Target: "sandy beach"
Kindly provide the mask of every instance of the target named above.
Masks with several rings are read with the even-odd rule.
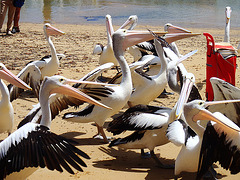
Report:
[[[88,167],[83,168],[84,172],[78,172],[75,170],[75,175],[70,175],[65,171],[62,173],[45,169],[40,169],[28,178],[29,180],[52,179],[78,179],[78,178],[90,180],[96,179],[101,180],[122,179],[126,180],[135,179],[140,180],[145,179],[149,180],[162,179],[174,179],[174,170],[159,169],[153,159],[141,159],[140,154],[140,150],[128,150],[124,151],[117,148],[109,148],[107,144],[103,144],[100,140],[92,139],[96,132],[96,127],[91,123],[86,124],[72,123],[62,120],[63,114],[69,111],[75,111],[71,108],[60,113],[54,120],[51,125],[51,131],[55,133],[74,140],[79,143],[78,147],[89,155],[91,159],[85,161]],[[107,41],[105,25],[80,25],[58,24],[51,24],[67,34],[57,37],[52,37],[53,42],[58,53],[62,53],[67,56],[61,60],[58,74],[62,75],[68,78],[79,79],[99,65],[98,60],[99,56],[92,54],[93,48],[96,43],[100,42],[105,45]],[[5,33],[0,33],[0,59],[14,74],[18,74],[27,62],[41,59],[44,56],[50,54],[50,49],[44,36],[43,31],[43,24],[21,23],[21,32],[12,36],[5,36]],[[205,98],[206,60],[206,40],[205,36],[202,35],[192,38],[176,41],[181,54],[185,54],[193,50],[198,49],[197,53],[185,61],[183,63],[188,71],[194,74],[196,78],[196,83],[204,100]],[[33,97],[25,97],[17,99],[13,103],[15,112],[14,117],[15,121],[14,130],[18,124],[32,108],[32,105],[38,103],[37,99]],[[155,152],[163,163],[173,164],[180,148],[171,143],[162,146],[156,147]],[[197,33],[209,32],[213,37],[217,43],[223,41],[224,35],[224,27],[221,29],[198,29],[183,27]],[[178,99],[177,93],[166,98],[158,98],[149,104],[153,105],[164,106],[172,108]],[[229,172],[222,169],[219,164],[216,164],[216,170],[219,174],[218,178],[223,180],[228,179],[240,179],[240,175],[231,175]],[[240,39],[239,28],[230,31],[231,43],[236,48]],[[148,28],[152,30],[159,30],[163,31],[163,27],[138,26],[135,28],[144,30]],[[240,88],[240,76],[239,69],[236,70],[236,86]],[[193,174],[185,173],[182,179],[193,179]],[[133,61],[132,57],[126,53],[126,58],[129,63]],[[7,137],[7,133],[0,134],[0,141]],[[106,122],[106,126],[113,119],[109,118]],[[113,136],[108,131],[106,136]],[[126,136],[127,132],[123,135],[117,136],[118,137]],[[167,87],[168,92],[172,90]],[[119,28],[115,25],[114,29]]]

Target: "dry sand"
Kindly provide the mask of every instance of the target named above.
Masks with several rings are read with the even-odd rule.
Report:
[[[46,169],[40,169],[27,179],[41,179],[90,179],[106,180],[115,179],[147,179],[151,180],[160,179],[174,179],[174,170],[159,169],[152,159],[141,159],[140,154],[140,150],[129,150],[123,151],[116,148],[109,148],[107,144],[102,144],[100,140],[91,139],[96,132],[96,127],[91,123],[86,124],[70,123],[61,119],[62,115],[69,110],[67,110],[58,115],[52,123],[51,127],[51,131],[69,138],[73,139],[79,143],[79,148],[87,153],[92,158],[85,161],[88,167],[84,168],[84,172],[79,172],[75,171],[75,175],[71,175],[65,172],[61,173],[55,171],[53,172]],[[98,42],[107,43],[105,26],[99,25],[74,25],[52,24],[56,27],[66,32],[66,35],[52,38],[58,53],[63,53],[67,56],[61,61],[58,74],[62,75],[69,78],[78,79],[98,66],[98,55],[92,55],[94,45]],[[0,59],[10,70],[16,74],[22,69],[27,62],[37,60],[46,55],[50,54],[50,50],[43,34],[43,24],[21,23],[21,33],[10,36],[6,36],[2,32],[0,35]],[[198,48],[198,52],[183,63],[188,71],[194,73],[196,78],[196,83],[199,88],[201,95],[205,100],[205,89],[206,39],[202,34],[201,36],[178,41],[177,44],[182,55]],[[17,125],[33,107],[31,106],[37,103],[37,98],[22,98],[14,101],[13,104],[15,111],[14,116],[15,120],[14,131]],[[160,160],[166,163],[173,164],[180,148],[170,143],[163,146],[156,147],[155,151]],[[208,32],[212,34],[216,42],[223,42],[224,32],[224,28],[220,29],[198,29],[183,27],[198,33]],[[154,105],[173,107],[179,96],[175,94],[166,98],[159,98],[150,103]],[[220,179],[239,179],[240,175],[232,175],[227,171],[223,170],[217,163],[216,171],[221,174]],[[239,29],[231,29],[231,42],[234,47],[237,47],[240,38]],[[239,78],[240,77],[239,70],[237,70],[236,77],[236,86],[240,87]],[[193,175],[188,173],[182,179],[193,179]],[[163,27],[147,27],[153,30],[163,30]],[[133,59],[127,54],[128,63],[132,62]],[[6,133],[0,135],[1,140],[7,137]],[[146,29],[146,26],[139,26],[136,29]],[[108,137],[113,135],[107,132]],[[110,117],[106,122],[112,121]]]

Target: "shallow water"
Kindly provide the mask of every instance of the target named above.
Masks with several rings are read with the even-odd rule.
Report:
[[[105,23],[104,19],[106,14],[110,14],[112,17],[114,25],[120,25],[131,15],[136,14],[139,19],[138,23],[144,25],[151,25],[162,26],[167,22],[185,27],[217,28],[224,27],[225,23],[225,7],[229,5],[232,9],[231,20],[231,27],[239,27],[240,23],[240,13],[238,13],[240,6],[240,0],[230,0],[226,1],[222,0],[164,0],[120,0],[122,1],[116,0],[26,0],[21,12],[21,22],[41,23],[45,22],[67,24],[100,24],[104,25]]]

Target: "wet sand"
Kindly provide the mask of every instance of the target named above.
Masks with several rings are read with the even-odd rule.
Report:
[[[167,170],[158,168],[152,159],[141,159],[140,154],[140,150],[128,150],[124,151],[117,148],[109,148],[107,144],[103,144],[100,140],[92,139],[96,132],[96,127],[91,123],[84,124],[72,123],[62,120],[63,113],[75,110],[71,108],[60,113],[51,124],[51,131],[55,133],[74,140],[79,143],[78,147],[89,155],[91,159],[85,161],[88,167],[83,168],[84,172],[80,172],[74,171],[76,175],[71,175],[65,172],[61,173],[44,169],[40,169],[27,179],[79,179],[102,179],[106,180],[117,179],[147,179],[151,180],[160,179],[174,179],[174,170]],[[51,24],[67,33],[60,37],[52,37],[57,53],[63,53],[67,56],[61,60],[58,74],[62,75],[68,78],[79,79],[98,66],[98,55],[92,55],[94,45],[99,42],[106,44],[107,42],[105,26],[99,25],[90,26],[88,25],[75,25]],[[21,33],[10,36],[0,33],[0,59],[15,75],[24,67],[27,62],[40,59],[44,56],[50,54],[50,50],[43,34],[43,24],[21,23]],[[183,63],[188,71],[193,73],[196,78],[196,83],[204,100],[205,98],[205,84],[206,45],[206,38],[202,35],[197,37],[176,41],[181,54],[185,54],[198,48],[198,52]],[[36,98],[23,97],[14,101],[13,104],[15,110],[14,117],[15,118],[14,131],[18,124],[32,108],[32,106],[38,102]],[[181,148],[169,143],[163,146],[156,147],[155,152],[162,162],[172,164]],[[224,33],[224,28],[220,29],[198,29],[183,27],[197,33],[210,32],[217,43],[223,41]],[[166,98],[158,98],[150,103],[154,105],[164,106],[172,108],[178,99],[177,93]],[[232,175],[227,171],[224,170],[216,163],[216,169],[219,174],[220,179],[239,179],[240,175]],[[234,47],[237,47],[240,38],[239,29],[231,29],[231,42]],[[137,26],[137,29],[163,30],[163,27]],[[238,68],[236,74],[236,86],[240,88],[240,76]],[[186,173],[183,179],[194,179],[192,174]],[[125,55],[129,63],[133,61],[132,57],[128,54]],[[7,137],[6,133],[0,135],[0,141]],[[108,118],[105,125],[110,122],[112,118]],[[125,133],[116,137],[122,137],[129,133]],[[107,136],[113,136],[108,131]],[[167,91],[172,91],[168,87]],[[115,26],[114,29],[119,28]]]

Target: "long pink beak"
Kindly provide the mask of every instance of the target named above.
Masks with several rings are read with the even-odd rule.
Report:
[[[5,67],[2,66],[2,69],[0,71],[0,78],[5,80],[14,85],[20,88],[27,90],[31,90],[32,88],[29,86],[27,84],[17,77],[10,71]]]
[[[68,84],[64,84],[59,87],[52,89],[50,93],[52,94],[54,93],[58,93],[70,96],[87,102],[104,108],[111,109],[113,109],[112,108],[105,105],[97,101],[86,94],[77,89],[72,87],[73,86],[67,85],[70,83],[82,83],[84,82],[86,85],[87,83],[86,81],[80,81],[72,80],[68,79],[65,83],[67,83]],[[97,83],[91,82],[91,84],[99,84]]]
[[[128,49],[127,48],[137,44],[141,42],[148,41],[154,39],[154,36],[148,31],[131,30],[127,30],[126,29],[127,33],[124,46],[123,47],[124,49]],[[159,36],[165,35],[167,33],[165,32],[161,32],[157,31],[153,32]]]
[[[66,33],[62,31],[50,25],[50,26],[47,27],[46,30],[49,36],[50,35],[63,35]]]

